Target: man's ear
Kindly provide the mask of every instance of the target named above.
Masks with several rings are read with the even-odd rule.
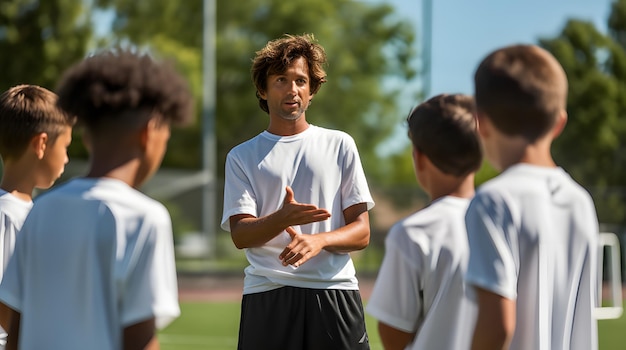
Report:
[[[47,133],[43,132],[32,137],[29,145],[38,159],[43,159],[47,145],[48,137]]]
[[[257,90],[257,95],[262,99],[267,100],[266,92],[261,90]]]

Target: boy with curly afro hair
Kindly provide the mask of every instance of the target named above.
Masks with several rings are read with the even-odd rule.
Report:
[[[8,347],[62,349],[157,349],[156,329],[164,327],[179,315],[171,222],[166,207],[137,190],[159,167],[166,149],[171,125],[185,123],[191,115],[192,100],[185,81],[169,66],[158,62],[148,56],[122,50],[99,53],[86,59],[67,70],[58,87],[58,107],[77,117],[78,126],[84,128],[84,140],[90,153],[90,164],[87,176],[76,178],[41,196],[34,205],[17,240],[14,257],[10,262],[0,289],[0,300],[11,309]]]

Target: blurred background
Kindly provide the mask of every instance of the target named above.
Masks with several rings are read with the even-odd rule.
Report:
[[[233,274],[240,278],[246,262],[243,252],[235,248],[228,233],[220,229],[225,154],[233,147],[257,134],[267,127],[268,117],[258,106],[249,68],[255,51],[284,34],[313,33],[328,54],[328,82],[323,85],[306,117],[312,124],[346,131],[355,138],[377,206],[370,213],[372,228],[371,246],[353,255],[359,274],[374,277],[383,256],[385,233],[394,222],[429,203],[415,180],[404,120],[412,108],[425,98],[440,93],[472,93],[472,73],[479,61],[496,47],[517,43],[536,43],[555,54],[569,77],[568,126],[554,144],[554,157],[594,198],[602,230],[617,234],[623,248],[626,229],[626,0],[436,0],[369,0],[365,1],[325,0],[276,1],[264,0],[229,1],[223,0],[0,0],[0,91],[21,83],[37,84],[53,90],[63,70],[89,54],[115,46],[130,47],[174,63],[188,81],[197,102],[194,123],[187,128],[174,130],[161,171],[141,189],[167,205],[173,220],[179,276],[196,276]],[[80,130],[76,130],[70,150],[70,162],[61,181],[83,174],[87,166],[87,154],[81,142]],[[477,186],[497,173],[485,163],[477,177]]]

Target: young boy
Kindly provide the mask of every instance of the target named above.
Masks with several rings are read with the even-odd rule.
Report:
[[[68,161],[67,148],[71,141],[71,133],[74,119],[56,107],[57,96],[47,89],[33,85],[20,85],[11,88],[0,95],[0,156],[3,162],[2,180],[0,184],[0,281],[12,254],[17,234],[32,206],[32,196],[35,188],[47,189],[60,177]],[[4,348],[7,333],[0,327],[0,348]],[[6,328],[8,320],[0,317],[0,325]]]
[[[469,257],[468,245],[464,223],[464,215],[470,199],[474,194],[474,174],[481,164],[482,156],[474,113],[474,103],[470,96],[458,95],[438,95],[421,104],[412,111],[408,118],[409,134],[413,147],[413,162],[417,179],[432,201],[427,207],[396,223],[391,229],[386,239],[386,253],[367,307],[368,312],[379,320],[378,330],[385,349],[459,349],[468,348],[472,333],[476,310],[475,304],[467,295],[463,278]]]
[[[494,167],[503,173],[482,185],[471,202],[466,215],[466,222],[471,254],[465,281],[476,289],[479,309],[472,349],[526,349],[551,350],[579,349],[592,350],[597,348],[597,326],[592,314],[596,301],[596,279],[598,223],[592,199],[564,170],[556,165],[551,155],[551,144],[566,125],[567,79],[562,67],[550,53],[536,46],[516,45],[495,50],[482,61],[475,74],[475,93],[480,134],[487,158]]]
[[[183,80],[169,67],[157,63],[147,56],[124,51],[115,51],[92,56],[72,67],[66,72],[58,88],[58,105],[70,114],[77,116],[79,125],[85,128],[85,138],[90,154],[90,164],[87,176],[74,179],[38,198],[22,228],[0,289],[0,300],[13,310],[9,330],[8,347],[28,349],[152,349],[158,347],[154,330],[166,325],[179,314],[170,217],[164,206],[136,190],[158,169],[165,151],[171,124],[185,121],[190,115],[191,98]]]

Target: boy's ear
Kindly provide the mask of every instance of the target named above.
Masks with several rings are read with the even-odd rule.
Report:
[[[568,117],[567,116],[567,112],[564,110],[559,113],[559,114],[556,119],[552,131],[552,138],[554,139],[558,137],[560,135],[564,128],[567,122]]]
[[[424,160],[425,154],[421,152],[414,146],[412,148],[412,154],[415,168],[418,170],[423,170],[423,169],[425,165],[425,158]]]
[[[482,138],[489,136],[490,132],[489,130],[490,126],[488,118],[482,113],[477,111],[476,114],[477,129],[479,136],[484,137]]]
[[[140,132],[140,146],[141,150],[145,152],[148,146],[149,141],[151,136],[151,124],[153,121],[153,119],[151,119],[141,127]]]
[[[43,132],[32,137],[30,143],[30,147],[33,151],[37,158],[41,160],[44,157],[48,139],[48,137],[47,133]]]

